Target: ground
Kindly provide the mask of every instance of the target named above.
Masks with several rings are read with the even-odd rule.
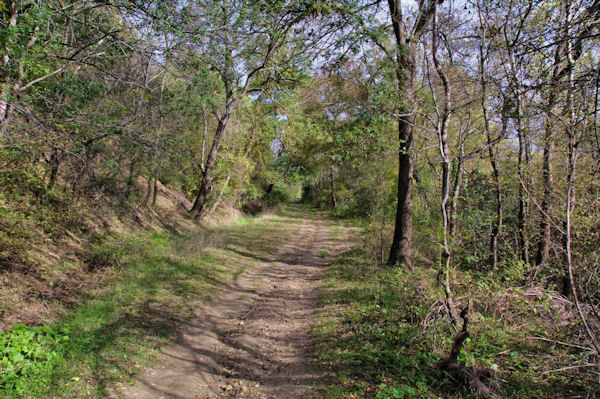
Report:
[[[324,372],[318,368],[314,359],[314,342],[311,331],[318,321],[320,280],[332,258],[346,247],[347,238],[332,233],[320,214],[298,207],[288,208],[288,215],[298,222],[292,239],[285,242],[270,256],[260,259],[258,265],[240,276],[237,281],[195,312],[192,321],[178,332],[172,344],[165,347],[153,367],[142,372],[133,386],[122,386],[119,393],[127,398],[300,398],[313,396],[315,387],[324,381]]]
[[[297,204],[257,217],[232,217],[226,222],[189,229],[144,231],[131,235],[113,235],[91,248],[101,259],[119,259],[113,264],[86,273],[98,273],[95,286],[85,286],[75,304],[45,326],[17,325],[0,335],[0,398],[227,398],[280,399],[309,397],[333,399],[476,398],[454,378],[435,365],[449,354],[455,332],[447,317],[435,267],[417,262],[412,269],[377,266],[361,228],[329,218],[325,212]],[[553,291],[536,287],[515,288],[512,280],[501,284],[496,275],[455,270],[453,290],[459,310],[470,302],[470,338],[459,355],[460,361],[486,372],[485,382],[507,398],[597,398],[597,370],[564,365],[593,365],[591,354],[567,343],[580,329],[566,299]]]

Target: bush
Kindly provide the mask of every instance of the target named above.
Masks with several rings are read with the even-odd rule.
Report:
[[[273,186],[270,192],[265,195],[264,200],[266,207],[271,207],[279,204],[284,203],[289,201],[288,187],[284,183],[280,182],[276,182]]]

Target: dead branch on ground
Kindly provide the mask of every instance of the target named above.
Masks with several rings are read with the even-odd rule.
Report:
[[[494,399],[502,399],[502,397],[480,379],[480,375],[487,374],[470,367],[466,366],[458,362],[458,357],[465,341],[469,336],[468,328],[469,318],[469,310],[471,302],[461,311],[460,316],[463,320],[463,326],[461,331],[456,334],[452,348],[447,359],[440,361],[437,365],[438,368],[450,374],[463,384],[472,390],[481,394],[487,398]]]

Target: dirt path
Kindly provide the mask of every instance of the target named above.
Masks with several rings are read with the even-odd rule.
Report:
[[[319,279],[327,262],[324,250],[333,250],[328,231],[320,218],[304,211],[303,220],[294,240],[283,245],[270,259],[244,275],[229,289],[224,291],[196,314],[195,321],[183,328],[172,346],[165,347],[154,368],[142,373],[135,385],[120,392],[127,398],[235,398],[282,399],[312,397],[314,385],[322,379],[310,358],[313,342],[310,331],[315,322],[318,297]]]

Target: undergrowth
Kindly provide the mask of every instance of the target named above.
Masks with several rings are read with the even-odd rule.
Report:
[[[340,256],[331,267],[326,278],[322,298],[324,317],[315,330],[319,343],[316,353],[324,369],[329,370],[331,381],[321,389],[325,398],[476,398],[476,394],[467,391],[451,376],[439,370],[435,364],[448,355],[455,332],[448,320],[442,300],[443,294],[437,283],[437,273],[434,267],[415,266],[412,271],[396,268],[372,266],[366,250],[357,248]],[[597,374],[589,369],[555,370],[565,366],[587,362],[586,355],[576,348],[560,345],[555,341],[567,341],[569,334],[575,334],[577,319],[566,321],[557,319],[558,313],[551,294],[542,290],[534,295],[530,290],[516,290],[502,286],[495,283],[493,277],[473,273],[457,272],[453,284],[457,306],[464,307],[472,295],[471,323],[469,329],[471,335],[458,360],[479,370],[486,370],[493,376],[484,381],[506,398],[550,398],[565,397],[594,398],[600,388]]]

